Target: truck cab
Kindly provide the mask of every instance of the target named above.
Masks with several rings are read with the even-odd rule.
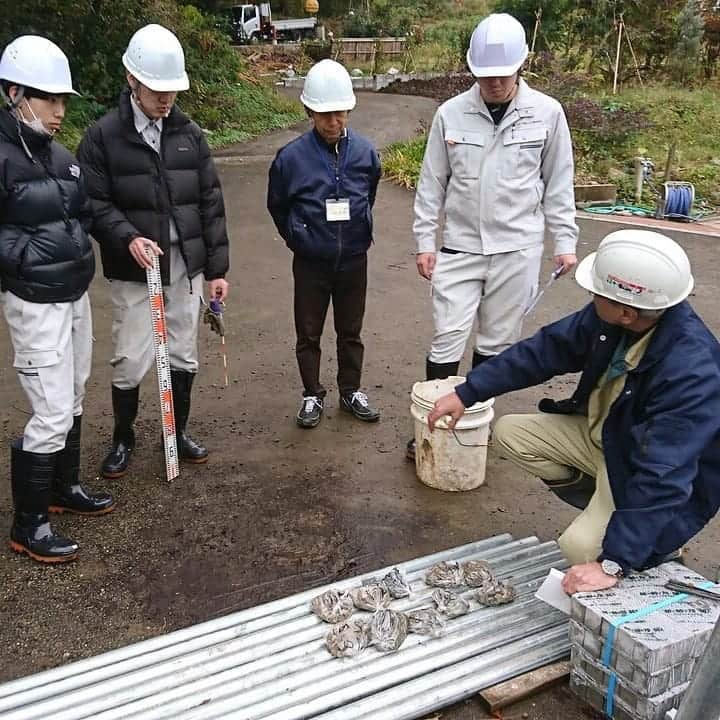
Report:
[[[282,41],[293,40],[298,41],[304,38],[313,38],[317,22],[317,18],[292,19],[273,21],[270,3],[234,5],[230,10],[231,16],[231,36],[235,42],[244,43],[256,43],[262,40],[277,40]]]

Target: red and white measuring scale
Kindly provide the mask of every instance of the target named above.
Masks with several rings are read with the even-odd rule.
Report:
[[[156,366],[160,400],[162,429],[167,479],[169,482],[179,476],[179,462],[177,446],[173,397],[171,381],[169,355],[162,282],[158,256],[150,253],[153,265],[146,272]]]

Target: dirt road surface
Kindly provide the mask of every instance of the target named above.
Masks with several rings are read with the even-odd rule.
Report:
[[[110,310],[107,283],[99,273],[92,286],[95,338],[94,369],[85,403],[83,471],[90,485],[110,489],[119,499],[116,513],[97,519],[58,518],[55,525],[82,545],[79,562],[50,569],[19,557],[0,545],[0,681],[14,678],[346,577],[499,533],[554,539],[574,514],[533,479],[491,454],[485,487],[466,494],[444,494],[421,485],[403,455],[410,432],[409,390],[422,377],[431,328],[428,285],[415,272],[411,236],[412,194],[383,181],[376,206],[376,242],[370,254],[370,282],[364,338],[366,343],[365,388],[384,413],[378,425],[365,426],[337,410],[337,392],[330,391],[322,424],[313,431],[299,430],[293,421],[301,395],[293,348],[290,259],[265,210],[266,170],[276,150],[305,127],[237,146],[219,158],[232,238],[231,292],[227,312],[230,387],[225,390],[218,339],[203,328],[200,341],[202,363],[191,418],[191,431],[211,449],[208,465],[189,468],[172,485],[165,482],[154,375],[143,383],[137,448],[128,477],[113,482],[94,479],[111,434],[110,377]],[[380,145],[409,136],[433,115],[434,102],[426,98],[362,95],[351,122]],[[3,449],[0,490],[0,538],[7,538],[11,522],[9,447],[27,420],[27,405],[12,368],[12,354],[4,323],[0,332],[0,445]],[[720,328],[716,302],[720,276],[716,238],[676,234],[690,254],[698,280],[693,302],[717,333]],[[561,687],[505,712],[503,717],[548,720],[592,717]],[[569,278],[553,285],[527,324],[527,332],[582,305],[588,298]],[[548,385],[497,399],[497,412],[531,411],[542,396],[564,397],[573,390],[573,378],[561,378]],[[720,529],[716,520],[687,549],[688,564],[706,574],[714,573]],[[613,224],[584,221],[579,254],[586,255]],[[476,699],[442,712],[445,720],[479,720],[487,716]],[[335,375],[334,343],[328,320],[323,365],[324,383],[332,389]]]

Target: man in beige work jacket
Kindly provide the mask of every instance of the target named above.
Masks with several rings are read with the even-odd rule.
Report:
[[[477,327],[472,363],[473,367],[513,345],[520,337],[523,315],[537,290],[545,231],[552,237],[554,262],[559,276],[574,267],[578,229],[575,223],[572,143],[563,110],[558,101],[530,88],[518,74],[528,54],[525,32],[518,20],[507,14],[493,14],[480,23],[473,34],[466,61],[477,82],[471,89],[447,101],[437,111],[430,131],[415,200],[414,234],[417,245],[416,264],[421,276],[432,282],[434,334],[426,363],[426,379],[442,379],[456,374],[476,317]],[[436,235],[443,224],[442,245],[437,253]],[[415,442],[408,442],[408,458],[415,458]]]

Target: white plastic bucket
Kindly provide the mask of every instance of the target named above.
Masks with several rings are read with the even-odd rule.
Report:
[[[493,405],[494,399],[472,405],[457,423],[454,432],[447,427],[447,418],[440,419],[431,434],[426,420],[437,399],[453,391],[456,386],[464,381],[465,377],[454,376],[444,379],[414,383],[411,395],[411,413],[414,419],[416,447],[415,463],[417,475],[420,481],[429,486],[446,491],[463,491],[475,489],[484,483],[490,424],[494,416]]]

